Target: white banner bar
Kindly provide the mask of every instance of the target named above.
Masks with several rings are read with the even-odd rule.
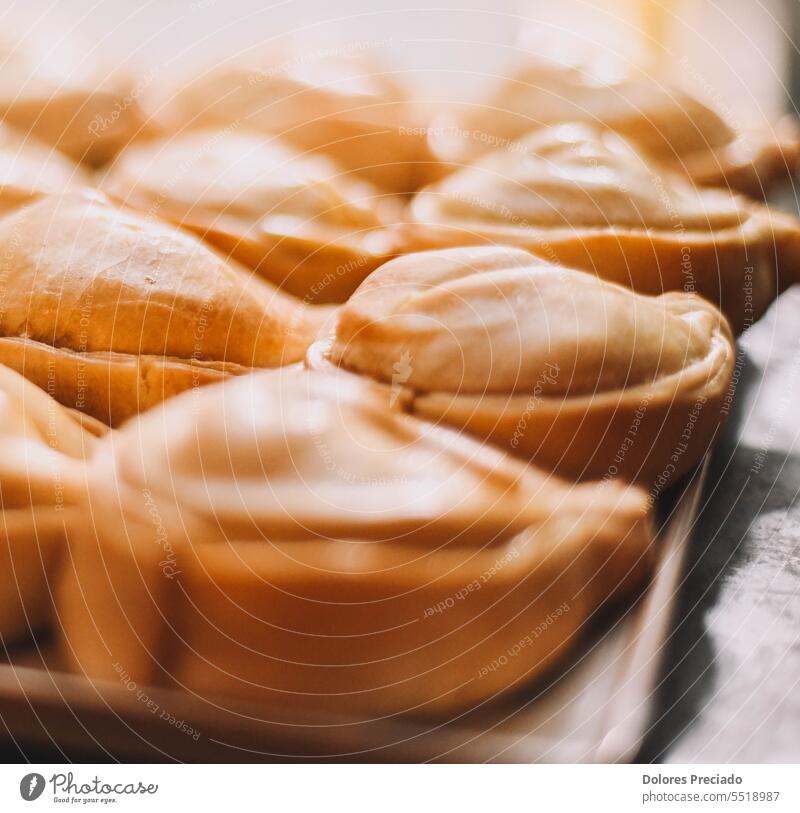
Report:
[[[227,813],[243,811],[308,811],[330,813],[426,813],[430,811],[541,811],[545,813],[584,811],[752,811],[800,811],[797,766],[610,766],[530,765],[266,765],[8,765],[0,766],[0,811],[96,806],[153,811],[164,811],[221,809]]]

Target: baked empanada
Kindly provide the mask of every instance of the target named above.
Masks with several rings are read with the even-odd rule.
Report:
[[[154,129],[139,106],[138,97],[150,80],[146,76],[137,81],[118,72],[113,72],[93,55],[93,51],[82,42],[63,35],[29,31],[23,35],[6,32],[0,39],[0,58],[3,68],[0,78],[0,117],[4,123],[55,147],[75,160],[94,165],[105,163],[130,140]]]
[[[709,450],[728,404],[736,351],[726,319],[710,304],[693,294],[671,293],[656,298],[639,295],[586,273],[554,266],[517,249],[482,247],[418,253],[390,261],[371,275],[338,314],[333,344],[311,348],[309,366],[325,369],[329,364],[382,381],[396,405],[423,417],[466,429],[481,439],[489,439],[566,477],[599,479],[618,476],[662,489],[690,468]]]
[[[81,487],[83,473],[77,462],[92,455],[104,427],[91,419],[68,410],[43,391],[12,370],[0,366],[0,557],[0,639],[5,646],[39,628],[49,619],[56,572],[65,543],[65,530],[68,523],[77,520],[75,504]]]
[[[344,169],[355,172],[385,191],[404,194],[418,188],[427,176],[429,164],[435,160],[427,144],[427,130],[420,119],[419,108],[397,77],[379,62],[362,53],[332,53],[329,48],[328,53],[275,53],[271,59],[239,57],[209,69],[171,96],[162,106],[164,126],[175,130],[200,127],[241,127],[278,137],[302,151],[325,153]]]
[[[800,130],[794,119],[783,119],[775,128],[743,130],[729,121],[727,115],[679,88],[641,73],[625,76],[598,61],[568,64],[530,56],[509,78],[502,81],[481,105],[474,106],[464,115],[452,112],[441,114],[442,121],[432,128],[434,152],[446,161],[461,163],[472,160],[491,147],[507,147],[534,129],[574,121],[617,131],[658,164],[686,174],[693,184],[724,186],[748,194],[761,196],[777,181],[789,179],[800,157]]]
[[[796,219],[722,190],[698,189],[681,177],[652,167],[630,144],[615,134],[586,124],[568,124],[534,132],[510,149],[500,149],[419,192],[412,202],[406,238],[409,249],[465,245],[474,243],[507,244],[521,247],[547,260],[590,271],[641,293],[656,294],[674,290],[700,293],[722,309],[739,332],[762,314],[780,287],[797,280],[800,255],[800,225]]]
[[[380,234],[382,223],[377,212],[386,202],[372,185],[345,175],[324,155],[303,155],[278,141],[255,133],[202,130],[130,147],[119,156],[101,187],[115,199],[188,228],[285,290],[309,302],[344,302],[367,274],[385,260],[388,247]]]
[[[534,679],[566,652],[600,604],[640,586],[651,561],[652,532],[645,493],[616,483],[571,486],[467,438],[388,409],[382,390],[366,381],[298,372],[274,371],[235,379],[165,403],[113,434],[89,466],[86,513],[94,518],[70,530],[71,555],[59,593],[62,651],[73,669],[94,678],[115,678],[122,671],[139,685],[177,685],[200,695],[247,695],[280,707],[316,706],[361,713],[428,713],[466,708]]]
[[[76,193],[43,199],[0,220],[0,258],[4,295],[0,321],[0,361],[46,389],[61,402],[114,424],[177,392],[253,368],[281,366],[300,360],[317,331],[321,316],[234,264],[227,262],[196,238],[170,226],[109,204],[101,195]]]

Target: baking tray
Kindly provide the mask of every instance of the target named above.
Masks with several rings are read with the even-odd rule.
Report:
[[[301,760],[399,762],[607,762],[634,760],[651,718],[664,645],[669,634],[685,553],[697,514],[708,464],[708,460],[658,505],[664,522],[658,540],[658,558],[654,576],[646,592],[632,605],[598,617],[574,656],[547,677],[513,696],[447,719],[385,718],[367,721],[343,718],[333,709],[296,712],[222,698],[214,701],[179,690],[144,687],[129,683],[92,681],[54,669],[48,645],[13,651],[0,667],[0,718],[7,737],[24,751],[37,746],[60,751],[66,759],[86,760],[228,762]]]

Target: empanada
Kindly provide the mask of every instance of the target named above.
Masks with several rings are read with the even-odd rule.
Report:
[[[186,128],[244,128],[279,137],[302,151],[319,152],[331,157],[345,170],[352,171],[390,193],[408,193],[421,185],[434,158],[428,147],[426,127],[420,119],[419,108],[395,74],[365,53],[332,52],[319,53],[276,52],[271,59],[239,57],[209,69],[171,96],[162,106],[163,126],[179,130]]]
[[[180,391],[256,367],[273,367],[299,361],[316,333],[321,316],[232,263],[227,262],[194,237],[165,224],[110,205],[103,197],[90,192],[43,199],[0,220],[0,258],[4,295],[0,321],[0,362],[18,371],[53,394],[61,402],[114,424]]]
[[[29,136],[22,135],[10,128],[0,125],[0,214],[36,200],[46,195],[62,192],[71,188],[79,189],[88,185],[89,179],[82,169],[61,153]]]
[[[486,100],[463,114],[451,111],[440,115],[441,121],[431,129],[433,150],[442,160],[459,163],[473,160],[491,147],[507,147],[534,129],[575,121],[615,131],[633,143],[654,162],[688,176],[693,184],[724,186],[743,193],[761,196],[776,182],[790,178],[800,158],[800,130],[795,120],[786,118],[772,129],[744,129],[728,120],[730,116],[666,81],[640,73],[626,76],[599,61],[567,64],[542,58],[530,57],[507,78],[500,82]]]
[[[86,512],[94,518],[70,531],[71,556],[58,596],[63,652],[72,669],[95,678],[116,679],[121,670],[138,685],[176,685],[200,695],[247,695],[280,707],[314,706],[358,713],[428,713],[466,708],[535,679],[569,649],[600,604],[640,586],[652,559],[652,530],[645,493],[616,483],[571,486],[468,439],[388,409],[381,389],[361,380],[273,370],[204,389],[196,399],[181,395],[116,432],[89,466]]]
[[[6,32],[0,39],[0,58],[3,68],[0,78],[0,117],[4,123],[55,147],[75,160],[97,165],[105,163],[123,146],[134,138],[152,130],[137,98],[153,78],[147,75],[137,81],[118,72],[113,72],[94,56],[95,51],[84,43],[62,34],[27,31],[24,35]]]
[[[363,279],[386,258],[388,246],[380,234],[381,220],[377,212],[386,202],[372,185],[347,176],[323,155],[302,155],[279,141],[255,133],[200,130],[128,148],[118,158],[101,186],[113,198],[185,227],[258,272],[279,287],[309,302],[344,302]]]
[[[384,383],[395,405],[429,419],[460,427],[567,477],[599,479],[618,476],[662,489],[695,464],[710,447],[729,403],[735,351],[728,323],[714,307],[694,294],[670,293],[657,298],[639,295],[587,273],[555,266],[518,249],[481,247],[418,253],[391,261],[372,274],[339,312],[332,345],[310,350],[309,365],[325,370],[329,363]]]
[[[699,293],[723,309],[737,332],[752,324],[764,311],[779,289],[797,279],[800,266],[800,225],[796,219],[722,190],[698,189],[679,176],[653,167],[621,137],[586,124],[568,124],[534,132],[510,149],[500,149],[418,193],[412,204],[405,238],[410,249],[465,245],[474,243],[518,245],[546,260],[589,271],[642,293],[657,294],[673,290]]]
[[[0,366],[0,580],[0,639],[5,646],[41,627],[49,618],[52,606],[53,583],[65,542],[65,529],[68,523],[79,519],[75,505],[83,480],[83,472],[77,463],[92,454],[105,428],[99,423],[71,411],[59,404],[46,393],[13,371]]]

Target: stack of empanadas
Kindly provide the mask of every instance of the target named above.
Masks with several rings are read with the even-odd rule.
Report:
[[[229,694],[255,697],[275,705],[331,706],[356,713],[430,713],[470,707],[536,678],[575,642],[599,605],[640,585],[652,561],[652,532],[645,493],[613,484],[573,486],[458,435],[389,410],[382,391],[365,382],[307,373],[274,371],[207,388],[196,401],[184,394],[111,435],[89,467],[86,514],[94,518],[72,532],[72,554],[58,596],[63,649],[73,668],[94,678],[113,678],[121,670],[138,684],[176,685],[202,695]]]

